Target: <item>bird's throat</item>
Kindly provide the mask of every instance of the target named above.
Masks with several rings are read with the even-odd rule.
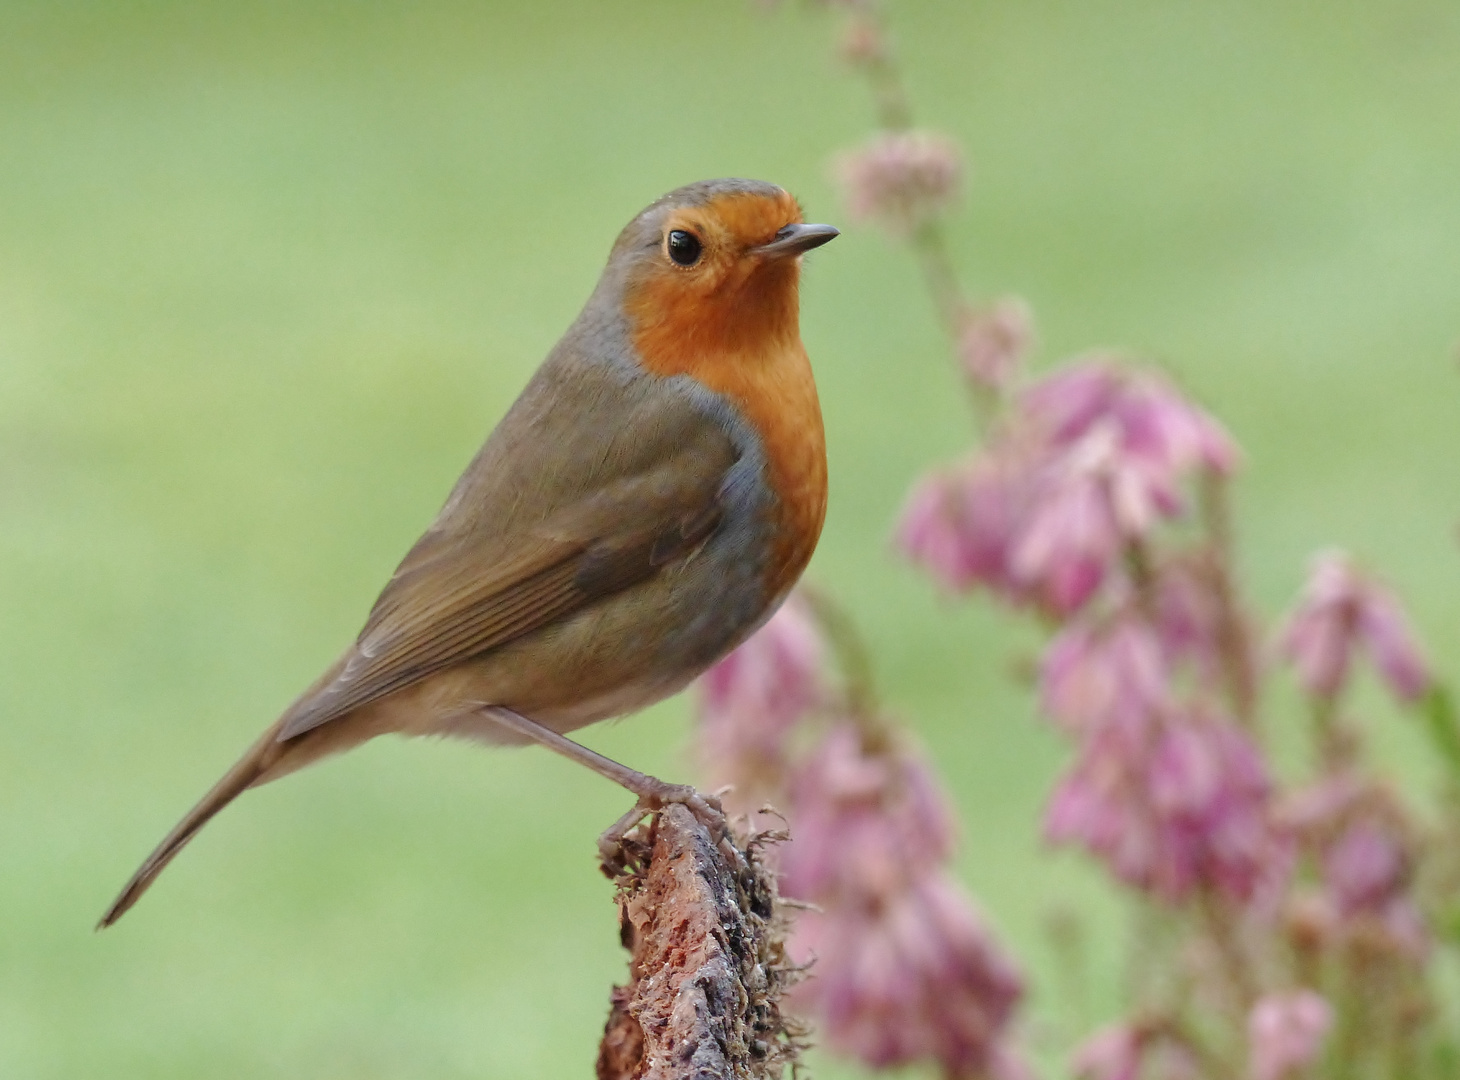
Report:
[[[735,304],[686,305],[657,303],[648,295],[655,283],[648,283],[628,304],[634,346],[645,369],[660,376],[689,376],[730,404],[759,437],[766,458],[766,481],[775,496],[775,541],[766,585],[771,595],[780,595],[793,584],[810,559],[824,522],[827,499],[827,466],[822,418],[810,363],[799,336],[796,267],[787,265],[788,277],[767,273],[766,280],[740,290]]]

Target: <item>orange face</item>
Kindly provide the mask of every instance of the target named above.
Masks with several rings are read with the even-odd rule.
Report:
[[[800,207],[787,192],[773,197],[743,192],[721,196],[703,205],[677,208],[668,215],[662,232],[660,257],[641,268],[629,290],[628,309],[641,338],[641,353],[646,359],[674,354],[756,350],[774,339],[797,335],[799,258],[754,253],[754,249],[770,242],[785,225],[802,222]]]
[[[776,594],[796,580],[814,548],[825,516],[827,475],[822,421],[811,369],[799,336],[799,255],[755,250],[771,243],[785,226],[802,222],[801,209],[789,194],[766,195],[740,192],[719,196],[700,206],[675,208],[665,220],[659,258],[638,268],[624,298],[636,348],[643,366],[658,375],[689,375],[733,404],[759,434],[767,459],[767,480],[778,496],[780,520],[771,589]]]

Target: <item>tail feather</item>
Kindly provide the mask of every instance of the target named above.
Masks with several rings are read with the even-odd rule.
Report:
[[[136,903],[166,866],[207,822],[241,793],[257,782],[280,754],[281,746],[276,740],[276,725],[267,731],[172,830],[142,864],[98,923],[97,930],[111,926]]]

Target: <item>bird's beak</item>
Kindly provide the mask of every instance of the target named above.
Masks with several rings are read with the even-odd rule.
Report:
[[[839,230],[832,226],[823,224],[797,224],[788,225],[779,230],[772,241],[751,249],[752,253],[771,257],[794,256],[825,244],[839,235]]]

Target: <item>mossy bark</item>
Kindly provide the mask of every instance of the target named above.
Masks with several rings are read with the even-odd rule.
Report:
[[[597,1080],[758,1080],[779,1077],[796,1055],[798,1028],[780,1013],[780,994],[796,974],[784,955],[784,926],[772,873],[761,860],[756,839],[743,848],[715,845],[707,828],[682,806],[670,805],[625,840],[630,869],[618,877],[621,940],[630,953],[630,982],[614,988],[597,1066]]]

